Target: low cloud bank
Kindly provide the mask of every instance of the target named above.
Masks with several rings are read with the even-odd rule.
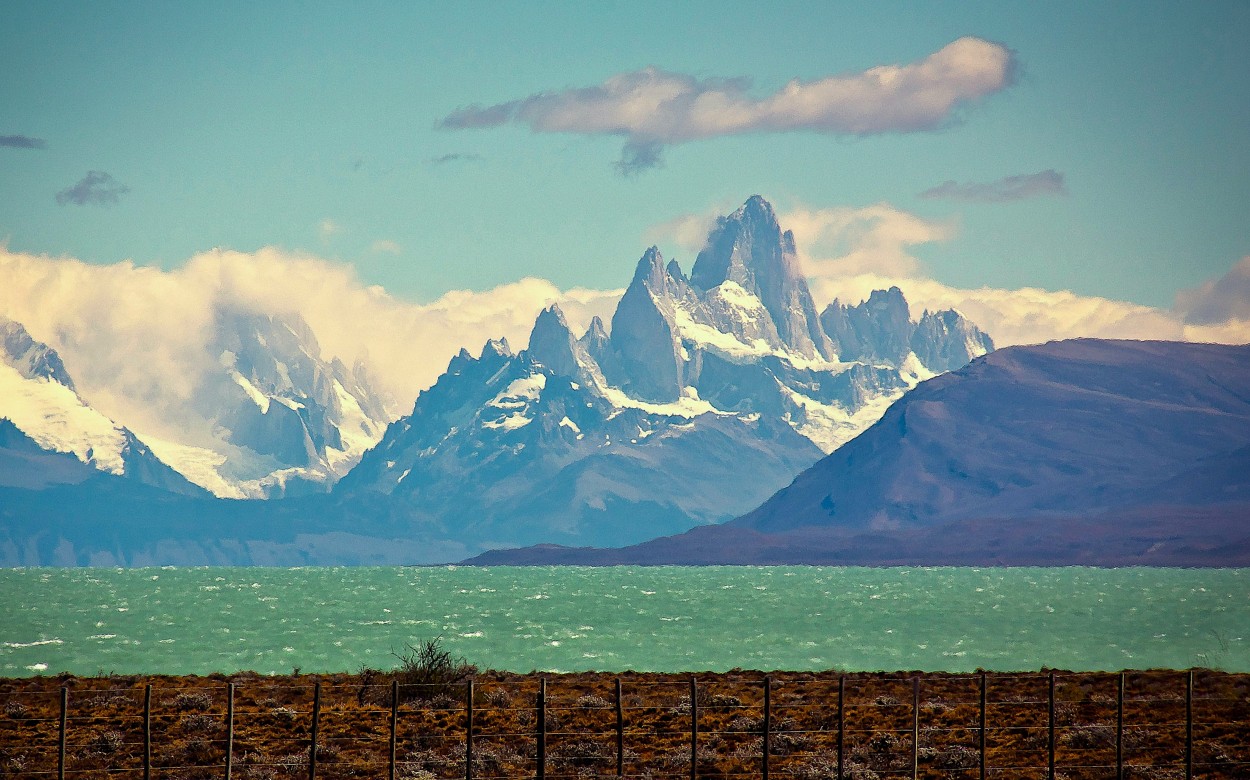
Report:
[[[184,413],[205,372],[217,371],[217,358],[204,347],[212,339],[213,314],[220,306],[283,316],[299,313],[314,330],[325,358],[338,357],[350,366],[357,358],[367,362],[381,386],[395,397],[402,412],[408,411],[418,392],[431,384],[462,345],[476,352],[487,339],[504,336],[518,349],[525,346],[536,314],[551,303],[560,303],[573,327],[585,328],[594,314],[608,317],[622,291],[618,290],[562,290],[546,280],[527,278],[486,291],[450,291],[429,304],[416,304],[394,297],[380,287],[363,284],[349,265],[273,249],[249,253],[218,250],[193,256],[184,266],[171,272],[124,263],[102,266],[76,260],[10,252],[0,247],[0,313],[24,324],[34,336],[59,350],[83,395],[109,415],[130,426],[180,441],[210,441],[210,432],[177,427],[191,419]]]
[[[794,233],[800,261],[818,307],[822,308],[835,298],[852,305],[866,299],[873,290],[897,286],[904,291],[916,315],[925,310],[956,308],[988,332],[999,346],[1040,343],[1052,340],[1083,337],[1180,340],[1231,343],[1250,343],[1250,257],[1244,258],[1223,277],[1178,293],[1175,307],[1164,309],[1119,300],[1036,288],[1001,289],[986,287],[967,289],[954,287],[929,278],[912,247],[953,239],[958,231],[955,221],[928,220],[884,202],[861,207],[793,208],[779,213],[779,222]],[[682,215],[651,228],[643,235],[646,242],[677,246],[692,258],[700,250],[724,203],[704,211]]]
[[[558,302],[579,334],[596,314],[608,322],[623,290],[561,289],[545,279],[526,278],[485,291],[453,290],[426,304],[411,303],[361,281],[351,265],[275,249],[247,253],[221,250],[198,254],[172,272],[124,263],[100,266],[76,260],[11,252],[0,245],[0,313],[24,324],[34,336],[59,350],[83,395],[105,413],[134,428],[181,442],[211,441],[213,434],[185,413],[206,372],[218,372],[217,355],[209,354],[215,312],[224,307],[281,316],[301,315],[313,328],[325,358],[338,357],[349,365],[363,359],[405,413],[419,392],[434,382],[462,346],[476,353],[488,338],[506,337],[516,350],[525,346],[537,312]],[[860,302],[873,290],[895,285],[903,289],[917,316],[923,309],[957,308],[992,335],[1000,346],[1078,337],[1157,339],[1250,343],[1250,256],[1241,260],[1224,276],[1180,293],[1171,310],[1069,292],[1037,289],[956,288],[928,278],[909,248],[928,242],[949,240],[955,225],[927,220],[884,203],[859,208],[797,209],[781,214],[780,222],[795,231],[801,262],[819,307],[836,298],[848,303]],[[648,230],[645,240],[694,255],[703,245],[713,214],[685,215]]]

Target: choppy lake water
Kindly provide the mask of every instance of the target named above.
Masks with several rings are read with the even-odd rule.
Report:
[[[526,568],[290,568],[0,569],[0,676],[48,673],[163,673],[353,671],[364,665],[389,669],[404,644],[441,635],[447,647],[480,666],[511,670],[722,671],[729,668],[966,671],[1060,668],[1079,670],[1206,666],[1250,673],[1250,569],[708,567]]]

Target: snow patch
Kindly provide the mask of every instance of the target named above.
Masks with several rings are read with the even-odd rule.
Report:
[[[518,413],[506,416],[498,420],[486,421],[482,423],[482,428],[497,429],[508,431],[519,429],[533,422],[533,419]]]
[[[245,377],[240,372],[233,368],[229,368],[228,372],[232,380],[241,387],[244,391],[258,407],[263,415],[268,412],[271,398],[263,393],[257,388]],[[231,353],[227,352],[223,354],[223,361],[228,355],[232,357]]]
[[[215,496],[220,498],[241,499],[247,497],[241,489],[223,477],[218,469],[227,459],[227,455],[211,449],[172,442],[147,434],[137,434],[159,459],[181,474],[189,481],[207,490]]]
[[[662,403],[646,402],[632,398],[617,388],[608,387],[603,389],[603,394],[606,400],[617,408],[635,408],[651,414],[691,418],[710,413],[722,415],[727,414],[715,408],[708,402],[698,398],[697,391],[693,388],[685,388],[681,397],[676,402]]]
[[[87,404],[73,391],[61,384],[41,377],[28,379],[8,364],[0,363],[0,417],[5,417],[44,449],[73,454],[81,461],[103,471],[117,475],[124,474],[123,450],[127,442],[124,429]]]
[[[537,400],[545,387],[547,376],[541,373],[536,373],[513,381],[487,405],[505,409],[525,408],[529,402]]]
[[[871,399],[852,414],[837,404],[824,404],[777,382],[779,388],[788,401],[796,407],[798,414],[786,414],[786,421],[795,431],[809,440],[827,454],[849,441],[881,418],[892,403],[903,395],[905,391],[901,390],[881,395]]]
[[[906,356],[899,369],[900,375],[910,388],[938,375],[926,367],[920,360],[913,350]]]

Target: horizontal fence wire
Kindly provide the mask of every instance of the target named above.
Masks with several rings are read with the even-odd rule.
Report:
[[[309,682],[282,684],[255,678],[228,683],[147,687],[139,678],[124,687],[64,686],[64,690],[0,690],[0,776],[167,776],[209,770],[203,777],[271,768],[296,777],[412,776],[480,780],[526,777],[556,778],[612,775],[623,777],[760,777],[766,765],[770,777],[849,777],[852,770],[881,777],[996,777],[1015,772],[1043,778],[1096,770],[1106,776],[1157,771],[1176,777],[1250,777],[1250,681],[1242,675],[1152,673],[907,676],[853,675],[812,678],[776,674],[766,718],[764,676],[650,681],[599,676],[588,683],[557,676],[544,687],[530,681],[488,680],[406,685]],[[151,704],[144,720],[144,693]]]

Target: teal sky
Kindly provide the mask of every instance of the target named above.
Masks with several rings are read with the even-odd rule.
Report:
[[[353,264],[362,279],[413,301],[430,301],[451,288],[484,289],[530,275],[565,287],[622,287],[656,224],[763,193],[783,211],[881,203],[957,227],[953,238],[913,248],[930,277],[954,286],[1039,287],[1168,307],[1177,291],[1223,275],[1250,249],[1250,3],[964,3],[956,4],[566,3],[104,3],[0,2],[0,239],[13,251],[177,268],[195,253],[219,246],[247,251],[275,245]],[[805,81],[923,59],[967,35],[1013,50],[1017,67],[1012,85],[961,105],[935,129],[856,135],[802,131],[715,136],[666,145],[661,166],[626,176],[613,169],[625,139],[617,134],[535,132],[516,121],[482,129],[444,129],[438,124],[458,109],[594,85],[649,66],[699,79],[749,77],[749,96],[764,98],[795,78]],[[1046,171],[1062,176],[1063,190],[1000,203],[919,196],[943,183],[986,184]],[[94,170],[110,177],[116,202],[75,204],[72,191]]]

